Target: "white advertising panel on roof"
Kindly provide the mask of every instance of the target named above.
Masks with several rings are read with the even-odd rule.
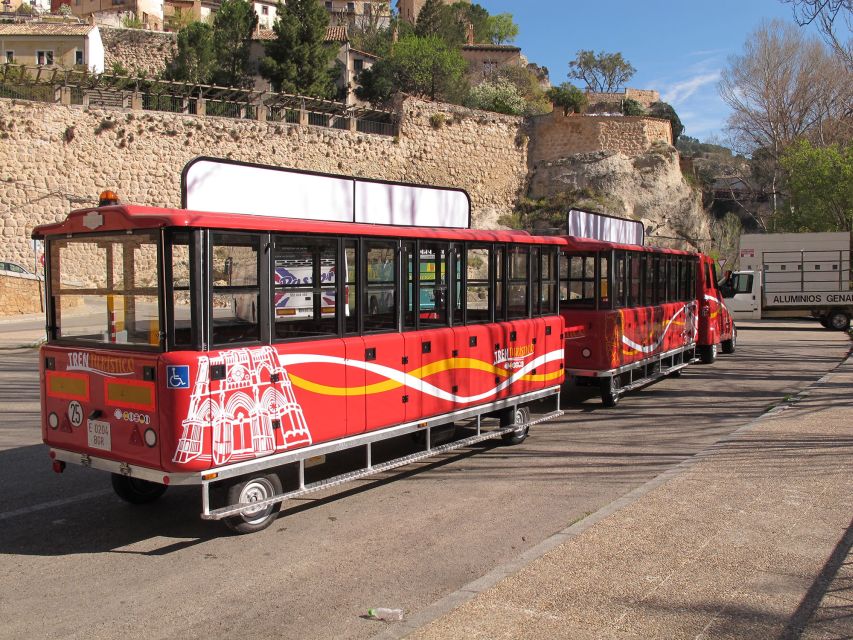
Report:
[[[385,183],[356,181],[355,190],[355,221],[379,224],[464,228],[469,227],[469,202],[466,194],[462,191],[446,189],[426,188]]]
[[[592,239],[624,244],[630,244],[642,246],[644,242],[644,229],[641,221],[622,219],[586,211],[571,209],[568,214],[567,221],[567,231],[568,235],[580,238]]]
[[[191,210],[287,218],[411,226],[466,228],[470,227],[470,202],[464,190],[366,180],[259,165],[244,164],[211,158],[199,158],[187,164],[182,174],[182,206]]]

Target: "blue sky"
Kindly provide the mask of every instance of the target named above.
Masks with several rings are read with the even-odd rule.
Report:
[[[664,101],[673,105],[686,128],[685,134],[706,141],[711,135],[725,141],[723,130],[729,110],[717,95],[717,82],[729,56],[740,54],[747,37],[765,19],[779,18],[792,22],[791,6],[775,0],[637,0],[476,0],[492,14],[511,12],[521,31],[515,42],[530,61],[548,67],[552,84],[570,81],[579,86],[581,81],[568,79],[568,63],[580,49],[621,53],[638,71],[627,85],[634,88],[659,90]]]

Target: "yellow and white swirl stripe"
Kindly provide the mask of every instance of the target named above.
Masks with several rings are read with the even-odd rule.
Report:
[[[520,369],[512,373],[480,360],[465,358],[447,359],[430,364],[408,373],[375,363],[317,354],[287,354],[279,355],[280,364],[286,368],[294,365],[321,364],[339,365],[359,369],[384,377],[385,381],[365,386],[349,387],[335,387],[307,380],[289,371],[288,376],[293,386],[318,394],[333,396],[356,396],[380,393],[403,387],[408,387],[442,400],[463,404],[480,401],[491,397],[520,380],[531,382],[546,382],[557,379],[564,374],[561,369],[545,374],[530,374],[532,370],[551,362],[562,360],[565,352],[561,349],[537,357]],[[473,369],[508,377],[492,389],[476,395],[466,396],[457,395],[428,383],[424,379],[434,374],[453,369]]]
[[[683,313],[684,313],[687,307],[685,306],[678,310],[670,319],[657,341],[647,346],[641,345],[631,340],[625,335],[622,336],[622,342],[633,351],[645,354],[649,354],[658,350],[662,344],[669,330],[673,325],[678,317]],[[678,325],[684,325],[681,321]]]

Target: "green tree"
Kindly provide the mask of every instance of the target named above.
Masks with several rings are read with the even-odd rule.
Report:
[[[575,59],[569,63],[569,77],[582,80],[590,91],[597,92],[610,93],[623,86],[632,78],[637,71],[628,61],[623,58],[621,53],[607,53],[603,51],[596,54],[591,50],[579,50]]]
[[[278,91],[329,98],[335,95],[334,77],[330,65],[336,53],[337,46],[324,41],[329,19],[328,12],[315,0],[288,0],[286,5],[278,4],[276,21],[272,27],[277,39],[265,43],[265,56],[260,64],[260,74],[272,83],[273,88]]]
[[[166,18],[166,26],[169,31],[178,32],[188,27],[193,23],[197,21],[191,9],[183,9],[176,7],[171,15]]]
[[[488,38],[491,43],[498,45],[511,42],[518,36],[519,30],[518,25],[514,23],[512,14],[508,13],[503,13],[488,17]]]
[[[520,115],[524,113],[527,105],[525,99],[521,94],[516,85],[505,79],[498,79],[494,81],[486,81],[472,88],[465,102],[468,107],[511,115]]]
[[[428,37],[432,36],[443,37],[451,23],[450,16],[446,6],[439,0],[426,0],[416,18],[415,31],[416,35],[422,37]]]
[[[655,102],[650,105],[646,113],[648,116],[669,120],[671,124],[673,140],[673,144],[675,144],[684,131],[684,127],[678,115],[675,110],[670,104],[663,102]]]
[[[564,116],[572,113],[581,113],[586,108],[588,101],[586,94],[576,87],[569,83],[563,83],[558,86],[550,88],[546,93],[547,97],[551,101],[555,108],[562,108]]]
[[[641,116],[646,115],[646,112],[642,105],[637,101],[631,98],[627,98],[622,101],[622,113],[626,116]]]
[[[254,69],[250,62],[251,39],[257,25],[258,18],[251,4],[246,0],[223,0],[213,20],[213,42],[216,58],[216,68],[213,73],[213,83],[221,85],[242,87],[250,84]]]
[[[425,37],[409,36],[396,43],[389,56],[378,62],[370,69],[362,73],[361,78],[362,87],[356,90],[356,95],[361,99],[376,104],[387,101],[395,90],[427,97],[431,99],[439,98],[451,100],[458,98],[464,83],[465,62],[458,50],[449,46],[440,38],[436,36]]]
[[[213,39],[213,30],[210,25],[199,22],[194,22],[177,33],[177,51],[173,59],[168,62],[165,74],[166,79],[186,81],[198,84],[206,84],[210,82],[216,67],[216,58]]]
[[[853,231],[853,146],[832,145],[827,147],[816,147],[806,140],[799,140],[791,145],[782,155],[781,164],[786,173],[787,189],[790,194],[790,208],[782,212],[779,226],[788,231]]]

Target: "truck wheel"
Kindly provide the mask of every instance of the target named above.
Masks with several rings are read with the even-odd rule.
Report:
[[[504,412],[501,416],[501,426],[504,427],[514,424],[522,424],[527,425],[530,419],[529,408],[519,406],[514,409],[510,409]],[[505,444],[512,445],[520,444],[529,436],[529,426],[524,426],[521,430],[508,432],[502,435],[502,440]]]
[[[818,319],[821,325],[825,328],[829,329],[830,327],[828,319],[829,318],[825,316]]]
[[[827,318],[828,328],[833,330],[846,331],[850,328],[851,321],[849,315],[843,311],[837,310],[831,312]]]
[[[600,379],[600,394],[602,403],[604,407],[611,408],[617,406],[621,393],[621,389],[620,380],[618,374]]]
[[[167,486],[157,483],[113,473],[111,476],[112,486],[116,494],[123,500],[132,504],[145,504],[153,502],[160,498],[166,492]]]
[[[735,352],[736,347],[737,331],[733,327],[732,336],[729,340],[722,341],[721,345],[721,349],[724,354],[731,354]]]
[[[699,352],[700,362],[703,364],[711,364],[715,362],[717,354],[717,347],[716,343],[711,345],[699,345]]]
[[[282,492],[281,482],[277,474],[271,473],[237,481],[228,488],[227,499],[229,505],[258,502],[268,499]],[[224,522],[228,528],[240,534],[251,533],[263,530],[273,522],[280,507],[280,503],[257,508],[249,508],[237,516],[226,518]]]

